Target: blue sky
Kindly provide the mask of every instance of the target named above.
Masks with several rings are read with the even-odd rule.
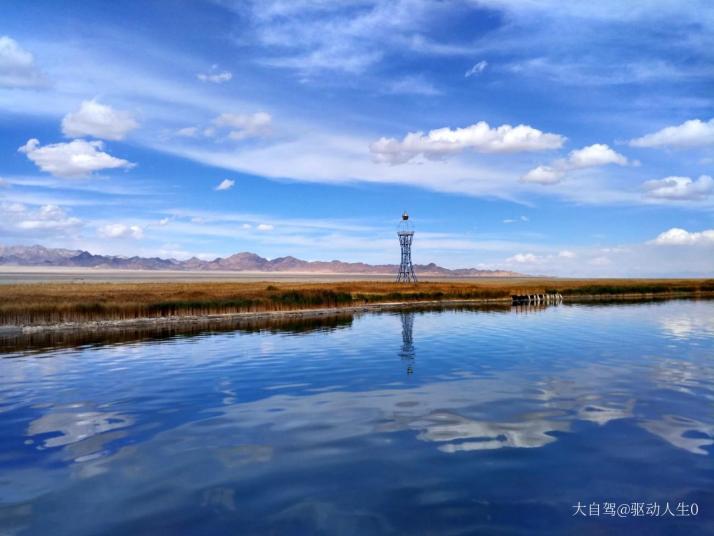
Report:
[[[414,261],[454,267],[505,268],[533,274],[653,276],[714,275],[714,9],[708,1],[563,2],[551,0],[416,1],[346,0],[277,0],[226,2],[9,2],[4,5],[0,33],[0,243],[88,249],[94,253],[210,258],[248,250],[270,258],[289,254],[311,260],[397,262],[396,223],[403,209],[411,212],[416,228]]]

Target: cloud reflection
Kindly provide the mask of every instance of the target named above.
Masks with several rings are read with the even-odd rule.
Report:
[[[660,321],[661,328],[667,334],[673,338],[678,339],[688,339],[694,336],[699,336],[703,335],[708,336],[714,335],[714,317],[707,315],[702,315],[692,314],[684,311],[680,311],[675,314],[663,317]]]
[[[51,435],[47,437],[41,437],[38,449],[63,448],[67,458],[77,461],[84,461],[100,455],[108,442],[115,440],[126,435],[117,430],[131,426],[134,422],[132,418],[116,412],[102,412],[90,410],[82,403],[54,408],[30,423],[26,432],[28,437]]]
[[[703,448],[714,445],[714,425],[705,423],[700,421],[680,416],[672,415],[663,415],[659,420],[647,420],[641,423],[642,427],[651,433],[660,437],[675,447],[686,450],[692,453],[706,455],[710,453]]]

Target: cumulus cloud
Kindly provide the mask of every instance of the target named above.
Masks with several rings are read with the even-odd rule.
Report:
[[[690,232],[684,229],[678,228],[672,228],[660,234],[653,240],[650,243],[657,245],[671,245],[676,246],[699,245],[714,245],[714,229],[706,230],[699,232]]]
[[[274,229],[274,226],[270,224],[259,224],[256,228],[260,231],[270,231]]]
[[[551,166],[538,166],[528,172],[520,179],[524,182],[536,183],[546,185],[555,184],[561,181],[565,174],[565,170],[557,169]]]
[[[477,75],[481,73],[485,70],[488,65],[488,61],[482,60],[475,64],[469,69],[465,73],[465,77],[468,78]]]
[[[714,146],[714,118],[706,122],[698,119],[689,120],[679,125],[666,127],[658,131],[629,141],[629,146],[650,148],[659,147],[688,148],[695,147]]]
[[[14,229],[22,231],[49,230],[61,231],[80,226],[82,223],[80,219],[68,215],[65,209],[54,204],[46,204],[33,209],[26,206],[20,203],[0,203],[0,227]]]
[[[521,178],[521,182],[527,182],[548,185],[559,183],[569,171],[595,167],[611,164],[623,166],[628,164],[627,158],[615,151],[605,144],[594,144],[570,152],[567,158],[556,160],[549,165],[541,165],[529,171]]]
[[[610,147],[604,144],[594,144],[583,148],[572,151],[568,157],[567,162],[571,169],[576,169],[599,166],[610,164],[615,164],[623,166],[627,164],[627,158],[611,149]]]
[[[401,141],[394,138],[383,137],[369,145],[376,162],[396,165],[405,163],[420,155],[428,159],[437,160],[458,152],[469,149],[482,153],[507,153],[556,149],[561,147],[566,138],[558,134],[546,133],[526,125],[511,126],[506,124],[492,129],[484,120],[467,127],[454,129],[444,128],[432,130],[425,134],[421,132],[408,133]]]
[[[234,186],[235,182],[234,180],[226,179],[224,179],[220,184],[215,187],[215,190],[218,191],[228,190]]]
[[[0,87],[19,88],[38,87],[45,84],[45,79],[39,70],[35,65],[33,55],[29,52],[25,50],[14,40],[7,36],[0,36]]]
[[[238,141],[250,138],[261,137],[269,135],[271,130],[272,119],[271,115],[265,112],[257,112],[253,114],[241,114],[223,113],[214,119],[213,124],[218,127],[229,129],[228,137]]]
[[[94,172],[106,169],[130,168],[135,165],[123,159],[114,157],[103,151],[103,143],[99,141],[87,141],[79,139],[66,143],[61,143],[46,145],[41,147],[38,140],[33,138],[17,150],[23,153],[42,170],[58,177],[71,178],[81,178],[88,177]]]
[[[131,225],[120,223],[115,223],[113,224],[107,224],[99,227],[97,231],[99,235],[105,238],[124,238],[141,239],[143,236],[143,228],[138,225]]]
[[[122,140],[128,132],[138,127],[138,123],[130,113],[114,109],[107,105],[102,104],[93,99],[82,102],[78,111],[69,113],[62,119],[62,130],[65,136],[72,137],[89,136],[111,140]]]
[[[699,200],[704,199],[710,196],[714,193],[714,181],[711,176],[701,175],[698,179],[694,180],[688,177],[671,176],[658,180],[654,180],[646,181],[643,185],[647,196],[654,199],[673,200]]]
[[[80,225],[81,221],[77,218],[69,216],[63,208],[53,204],[50,204],[42,206],[37,210],[24,213],[24,219],[19,220],[16,225],[20,229],[32,230],[37,229],[64,229]]]
[[[198,79],[205,82],[209,82],[219,84],[226,82],[231,80],[233,76],[230,71],[218,71],[218,65],[213,65],[208,73],[199,73],[196,75]]]

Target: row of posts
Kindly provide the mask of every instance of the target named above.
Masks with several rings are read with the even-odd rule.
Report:
[[[513,303],[542,304],[554,304],[561,303],[563,299],[562,295],[559,293],[550,294],[516,295],[513,296]]]

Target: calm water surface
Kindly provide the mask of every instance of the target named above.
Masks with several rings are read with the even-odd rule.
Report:
[[[133,340],[54,341],[55,347],[37,351],[4,340],[0,353],[0,534],[561,534],[714,534],[714,302],[677,301],[653,304],[605,306],[563,306],[527,311],[446,310],[389,312],[277,326]],[[698,504],[698,516],[573,516],[576,504],[611,503]]]

